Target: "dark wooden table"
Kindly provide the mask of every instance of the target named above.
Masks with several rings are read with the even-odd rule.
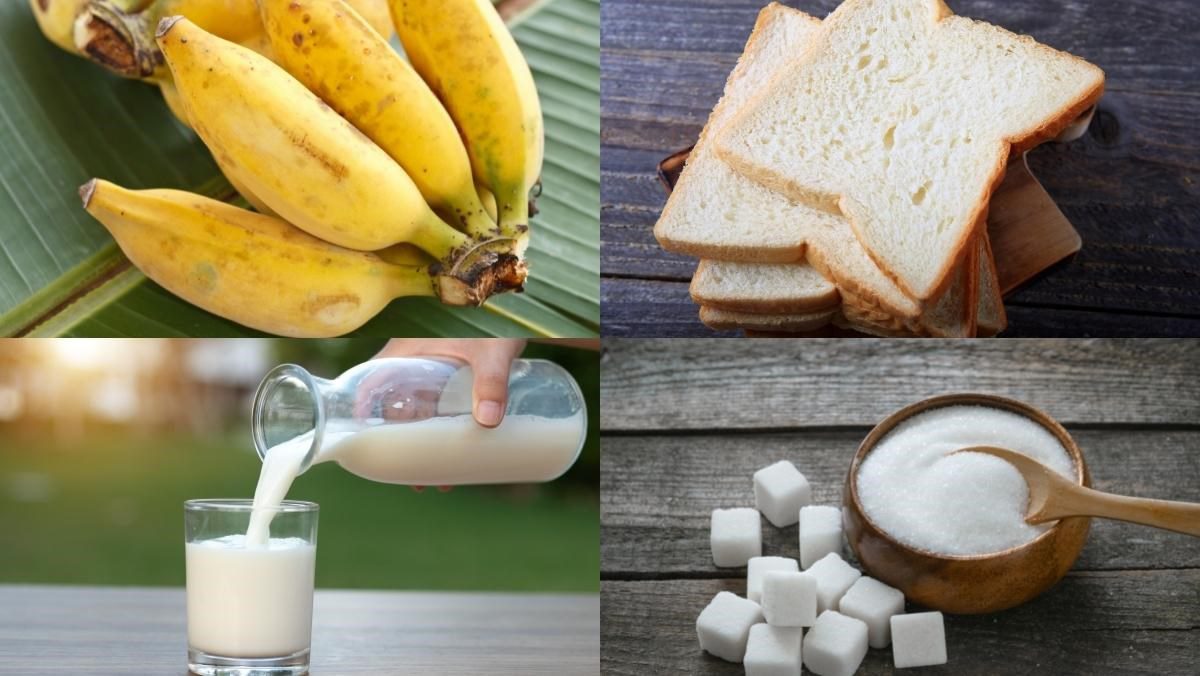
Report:
[[[724,662],[699,650],[694,626],[697,615],[719,590],[745,594],[744,569],[714,568],[709,547],[709,514],[716,507],[753,506],[752,472],[772,462],[788,458],[810,479],[816,504],[840,504],[841,485],[853,453],[872,425],[902,406],[930,395],[961,391],[993,393],[1026,401],[1062,421],[1083,449],[1097,489],[1147,497],[1200,501],[1200,342],[1147,340],[942,341],[626,340],[606,340],[602,385],[601,610],[602,670],[604,674],[739,674],[742,666]],[[1050,591],[1021,607],[988,616],[945,616],[949,664],[914,673],[963,674],[1112,674],[1195,675],[1200,665],[1200,539],[1111,521],[1094,520],[1088,541],[1072,571]],[[778,529],[763,521],[763,554],[797,557],[797,526]],[[869,651],[860,674],[892,674],[891,649]]]
[[[1075,143],[1040,147],[1030,154],[1030,167],[1083,237],[1083,251],[1008,297],[1009,336],[1200,336],[1200,94],[1200,13],[1194,0],[948,0],[956,13],[995,23],[1090,60],[1106,70],[1107,90],[1088,134]],[[660,250],[651,232],[666,197],[655,177],[656,164],[668,154],[693,144],[765,0],[605,0],[602,6],[602,311],[605,336],[713,336],[700,322],[686,289],[696,261]],[[822,18],[837,5],[836,0],[789,0],[785,3]]]
[[[311,673],[315,676],[349,674],[378,676],[396,674],[598,674],[599,656],[598,628],[599,600],[595,595],[446,593],[317,590],[315,600]],[[187,673],[185,600],[183,589],[32,586],[0,586],[0,673],[27,676],[71,673],[162,676]]]

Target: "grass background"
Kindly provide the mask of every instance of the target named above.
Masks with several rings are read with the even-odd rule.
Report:
[[[466,486],[444,493],[365,481],[332,464],[317,465],[296,481],[288,496],[320,503],[317,586],[332,588],[436,589],[598,592],[599,585],[598,414],[598,354],[553,346],[531,345],[525,356],[551,358],[570,369],[589,398],[589,440],[579,461],[565,476],[550,484],[486,487]],[[124,433],[101,433],[71,447],[16,440],[0,433],[0,583],[53,583],[123,585],[183,585],[183,501],[190,498],[251,497],[260,465],[243,421],[231,421],[230,427],[200,438],[181,436],[141,438]],[[319,375],[334,375],[378,350],[380,341],[277,341],[278,360],[302,363]],[[42,497],[31,502],[19,487],[39,485]]]

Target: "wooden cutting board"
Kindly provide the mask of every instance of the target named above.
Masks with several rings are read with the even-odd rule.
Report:
[[[993,196],[989,210],[988,231],[1002,291],[1006,295],[1043,271],[1079,251],[1081,237],[1030,171],[1023,155],[1010,162],[1005,178]],[[658,177],[669,193],[677,182],[691,147],[665,158],[658,166]]]

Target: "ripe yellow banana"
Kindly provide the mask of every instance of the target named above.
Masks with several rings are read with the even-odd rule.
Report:
[[[172,190],[131,191],[97,178],[79,189],[86,210],[106,226],[127,256],[147,276],[190,303],[249,327],[289,337],[327,337],[341,335],[361,326],[395,298],[403,296],[432,296],[434,290],[427,263],[387,263],[378,255],[343,249],[307,235],[277,218],[258,214],[187,192]]]
[[[528,64],[489,0],[389,0],[396,29],[412,64],[446,106],[463,137],[476,175],[496,197],[501,236],[519,238],[518,253],[528,241],[528,195],[540,172],[543,156],[543,123],[537,91]]]
[[[465,232],[481,240],[497,237],[495,222],[488,216],[476,191],[467,152],[452,119],[420,76],[344,0],[259,0],[263,24],[276,62],[376,143],[405,169],[429,204]]]
[[[165,79],[157,83],[168,107],[181,123],[190,128],[191,124],[188,118],[181,99],[173,81],[169,79]],[[218,166],[231,184],[258,212],[269,215],[277,215],[266,203],[259,199],[240,182],[231,170],[227,169],[219,158],[214,157]]]
[[[386,154],[281,69],[255,53],[205,32],[187,19],[164,19],[160,42],[191,124],[215,156],[283,217],[308,232],[339,245],[362,250],[377,250],[399,242],[416,241],[439,259],[455,247],[469,244],[466,236],[450,228],[430,210],[409,178]]]
[[[181,16],[164,19],[157,37],[192,126],[224,168],[253,194],[286,220],[321,239],[352,249],[377,250],[399,243],[412,243],[434,256],[439,262],[438,289],[442,301],[453,304],[479,304],[496,292],[522,287],[526,270],[519,258],[472,239],[441,220],[426,203],[412,180],[385,152],[274,63],[248,49],[213,36]]]
[[[162,18],[170,16],[185,16],[206,31],[224,39],[242,44],[263,54],[267,42],[256,0],[92,0],[69,0],[76,3],[89,5],[79,17],[72,42],[74,51],[84,54],[97,63],[125,77],[144,79],[160,79],[167,74],[155,40],[155,31]],[[390,39],[393,30],[386,0],[346,0],[385,39]],[[43,1],[60,2],[65,0],[30,0],[36,4]]]
[[[172,80],[165,80],[157,83],[163,96],[165,102],[172,113],[181,123],[190,128],[191,124],[188,119],[186,109]]]

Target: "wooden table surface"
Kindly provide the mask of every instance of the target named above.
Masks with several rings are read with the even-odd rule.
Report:
[[[712,508],[753,506],[752,473],[779,459],[792,460],[811,482],[815,504],[838,504],[849,461],[871,426],[896,409],[930,395],[966,391],[1000,394],[1031,403],[1062,422],[1081,446],[1098,490],[1141,496],[1200,502],[1200,341],[1124,340],[920,341],[650,340],[610,339],[603,355],[601,434],[603,441],[601,488],[602,670],[604,674],[739,674],[742,668],[702,653],[695,637],[695,617],[719,590],[745,595],[744,570],[712,566],[708,524]],[[1093,520],[1087,544],[1071,572],[1049,592],[1018,608],[983,616],[945,616],[949,664],[914,673],[961,674],[1196,674],[1200,663],[1200,538],[1105,520]],[[798,556],[797,527],[776,528],[763,520],[763,555]],[[891,649],[869,651],[861,674],[892,674]]]
[[[1200,132],[1200,15],[1193,0],[948,0],[956,13],[995,23],[1090,60],[1106,71],[1107,89],[1087,136],[1073,143],[1043,146],[1030,153],[1029,166],[1083,237],[1083,249],[1072,261],[1054,268],[1008,297],[1009,336],[1200,336]],[[711,110],[765,0],[605,0],[602,6],[602,307],[605,336],[708,336],[686,291],[696,260],[661,250],[651,232],[666,197],[654,173],[660,159],[693,143]],[[838,4],[836,0],[789,0],[785,3],[822,18]]]
[[[598,674],[599,662],[598,626],[599,602],[597,595],[445,593],[317,590],[315,600],[311,673],[315,676],[346,674]],[[25,676],[72,673],[161,676],[187,673],[185,597],[183,589],[44,586],[0,586],[0,673]]]

